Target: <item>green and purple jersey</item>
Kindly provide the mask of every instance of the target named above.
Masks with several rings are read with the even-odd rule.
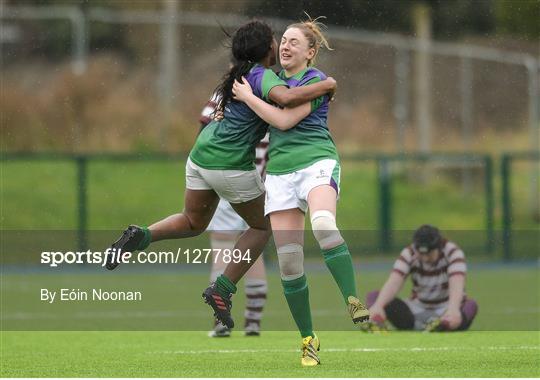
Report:
[[[256,146],[265,135],[268,129],[268,124],[260,118],[244,102],[231,101],[225,105],[223,119],[219,121],[212,121],[200,133],[190,153],[191,160],[197,165],[206,169],[223,170],[254,170],[255,150]],[[269,92],[273,87],[287,84],[272,71],[259,64],[255,64],[248,74],[244,76],[249,83],[255,95],[269,103]]]
[[[334,159],[339,161],[338,153],[327,126],[327,117],[329,106],[329,97],[326,95],[311,101],[311,113],[291,129],[284,131],[270,126],[269,161],[267,167],[267,174],[285,174],[294,172],[307,167],[318,161],[325,159]],[[316,68],[310,67],[287,79],[284,70],[280,72],[279,77],[286,82],[290,88],[308,85],[326,79],[326,75]]]

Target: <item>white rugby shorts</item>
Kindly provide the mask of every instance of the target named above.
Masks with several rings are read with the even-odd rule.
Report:
[[[265,211],[265,215],[278,211],[299,208],[305,213],[308,207],[307,200],[309,192],[315,187],[323,185],[329,185],[333,187],[338,195],[340,191],[340,175],[341,171],[339,162],[333,159],[325,159],[316,162],[308,167],[292,173],[277,175],[267,174],[265,182],[266,192]]]
[[[417,299],[405,299],[404,301],[407,305],[411,311],[414,317],[414,330],[424,330],[428,322],[435,318],[440,318],[446,311],[448,306],[448,302],[441,303],[432,307],[425,304],[421,302]]]
[[[254,169],[249,171],[233,170],[215,170],[205,169],[197,165],[188,158],[186,165],[186,188],[193,190],[209,190],[213,189],[221,198],[231,203],[243,203],[255,199],[264,193],[265,189],[259,173]]]
[[[245,231],[248,227],[247,223],[235,212],[231,205],[226,201],[221,198],[218,206],[214,215],[207,229],[207,230],[211,231],[227,233],[228,232],[238,232]]]

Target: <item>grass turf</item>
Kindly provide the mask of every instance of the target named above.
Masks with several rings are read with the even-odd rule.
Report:
[[[2,335],[2,377],[9,377],[389,377],[538,377],[540,373],[540,349],[538,332],[471,332],[432,334],[394,332],[384,335],[369,335],[358,332],[322,332],[320,334],[322,350],[320,354],[322,365],[315,368],[301,368],[300,363],[299,337],[293,332],[266,332],[259,338],[247,338],[236,332],[231,338],[213,339],[206,337],[205,332],[9,332]]]
[[[44,274],[37,272],[9,272],[4,270],[2,274],[2,312],[0,321],[4,330],[116,330],[174,330],[205,331],[210,325],[210,309],[202,303],[200,295],[208,282],[208,272],[192,267],[191,272],[185,270],[149,271],[144,272],[137,268],[124,266],[111,273],[105,270],[60,272],[52,270]],[[540,330],[539,273],[537,268],[516,268],[500,267],[496,269],[476,270],[470,267],[466,288],[467,294],[478,302],[480,311],[472,327],[474,330],[491,331],[520,330]],[[353,328],[347,315],[339,290],[325,268],[319,264],[316,268],[310,264],[306,267],[315,329],[345,331]],[[93,288],[108,290],[142,291],[142,301],[113,302],[83,301],[68,301],[49,303],[40,301],[40,292],[43,288],[57,291],[62,288],[88,291]],[[269,291],[265,312],[264,329],[296,331],[283,295],[278,273],[273,270],[268,273]],[[360,299],[364,299],[368,292],[381,287],[388,275],[388,271],[367,271],[360,265],[357,281]],[[240,282],[238,294],[234,298],[233,316],[239,325],[243,321],[244,287]],[[411,280],[407,280],[400,297],[409,297]]]
[[[348,320],[340,295],[330,276],[323,270],[307,267],[314,324],[322,343],[321,359],[323,364],[317,368],[305,369],[300,367],[299,337],[296,332],[282,294],[277,273],[269,272],[269,294],[263,322],[263,335],[259,338],[243,338],[241,331],[244,297],[241,286],[234,302],[234,315],[239,328],[230,339],[210,339],[205,335],[210,323],[210,309],[201,302],[199,293],[207,282],[207,273],[172,272],[134,273],[123,267],[114,273],[64,273],[56,275],[33,273],[2,273],[2,327],[6,330],[22,329],[97,330],[109,327],[113,329],[156,330],[182,329],[186,331],[3,331],[1,337],[2,377],[169,377],[367,377],[374,376],[397,377],[505,377],[534,377],[540,375],[540,350],[538,290],[538,269],[532,268],[471,269],[466,290],[480,304],[480,312],[469,332],[431,334],[394,332],[374,335],[360,333]],[[113,303],[68,302],[49,305],[38,301],[39,287],[62,287],[86,289],[94,285],[106,289],[141,289],[144,294],[143,302]],[[362,299],[367,291],[379,287],[387,276],[387,271],[364,271],[360,272],[358,282]],[[401,295],[408,294],[410,283]]]
[[[116,234],[129,224],[147,225],[183,209],[184,163],[180,161],[133,162],[89,161],[87,175],[87,229],[92,230],[110,230]],[[435,224],[463,247],[470,258],[477,253],[482,254],[486,243],[485,224],[485,202],[480,172],[475,175],[470,192],[463,193],[458,171],[435,170],[431,181],[423,185],[412,177],[414,166],[406,172],[397,167],[392,180],[391,214],[393,233],[393,252],[408,243],[413,230],[423,223]],[[72,162],[32,161],[1,161],[1,168],[3,185],[1,190],[2,210],[1,228],[12,230],[75,230],[78,224],[77,183],[76,167]],[[339,225],[353,251],[375,251],[380,247],[380,202],[376,168],[373,162],[356,162],[348,160],[343,162],[341,194],[337,212]],[[536,258],[533,247],[539,226],[530,218],[528,205],[528,167],[516,166],[512,179],[513,199],[513,257],[517,259]],[[495,192],[494,226],[497,230],[500,225],[499,194]],[[501,251],[501,243],[497,240],[494,244],[499,258]],[[497,177],[494,182],[496,191],[500,182]],[[309,219],[306,224],[309,230]]]
[[[2,331],[0,340],[1,356],[1,377],[64,376],[151,377],[155,376],[332,377],[382,376],[405,377],[480,377],[489,376],[540,377],[540,350],[538,294],[538,270],[502,270],[474,272],[468,278],[468,293],[479,301],[480,313],[473,326],[477,331],[447,334],[394,333],[386,335],[366,335],[356,331],[328,331],[324,329],[340,330],[346,323],[337,292],[328,275],[310,274],[314,318],[321,331],[323,366],[304,370],[299,364],[299,338],[294,331],[266,331],[261,338],[245,338],[237,331],[231,339],[215,340],[207,339],[205,331],[79,331]],[[95,229],[118,229],[129,223],[147,223],[179,210],[183,203],[183,163],[90,163],[88,180],[89,208],[89,227]],[[76,173],[71,163],[2,163],[2,229],[74,229],[76,225]],[[437,221],[442,229],[481,229],[483,225],[483,199],[479,186],[470,197],[464,197],[457,182],[437,176],[437,181],[425,187],[398,177],[394,183],[395,204],[394,219],[396,228],[411,229],[426,221]],[[375,229],[377,219],[377,201],[376,174],[373,165],[347,162],[343,164],[342,193],[338,210],[340,226],[345,229]],[[160,317],[173,319],[187,309],[205,325],[209,313],[195,296],[207,281],[206,275],[184,274],[180,276],[160,275],[147,277],[148,291],[161,294],[146,306],[149,311],[167,305],[171,314]],[[12,282],[14,274],[3,272],[2,285],[10,293],[2,298],[2,313],[13,312],[22,304],[30,315],[39,310],[35,304],[23,302],[26,296],[34,297],[34,288],[49,282],[36,274],[25,274]],[[86,287],[98,282],[112,288],[131,287],[141,279],[138,275],[99,277],[61,272],[50,285],[62,282],[68,287]],[[266,326],[293,328],[275,274],[271,279],[270,296],[266,311]],[[516,227],[529,228],[534,225],[526,221],[526,175],[516,176],[513,181]],[[379,287],[388,273],[368,273],[360,277],[360,288],[370,290]],[[70,321],[72,309],[53,309],[60,324]],[[180,307],[179,299],[190,298],[189,305]],[[502,327],[528,331],[500,331]],[[132,306],[122,311],[129,314],[134,311]],[[237,321],[242,309],[236,305]],[[92,311],[92,307],[82,308],[82,313]],[[332,327],[338,314],[340,320]]]
[[[100,161],[88,163],[88,228],[93,229],[116,229],[131,223],[145,224],[181,210],[183,206],[184,176],[184,162],[115,162]],[[75,165],[70,162],[30,161],[1,161],[2,171],[3,229],[75,229],[77,221],[77,178]],[[427,221],[437,222],[442,229],[475,230],[484,228],[484,198],[481,179],[475,178],[471,193],[462,193],[460,180],[453,174],[435,171],[432,181],[424,185],[413,179],[408,181],[406,172],[396,174],[393,180],[393,211],[394,229],[413,229]],[[338,206],[339,224],[342,229],[376,229],[379,209],[376,167],[373,162],[363,162],[343,161],[341,194]],[[527,195],[527,168],[517,168],[512,179],[514,199],[514,227],[528,228],[535,227],[534,222],[528,220]]]

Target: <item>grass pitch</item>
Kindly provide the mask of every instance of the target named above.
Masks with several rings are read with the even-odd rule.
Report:
[[[93,229],[119,229],[131,223],[146,224],[182,210],[185,184],[184,172],[185,162],[158,162],[90,162],[88,169],[88,228]],[[74,229],[77,225],[77,181],[76,166],[71,162],[25,161],[3,162],[1,163],[5,184],[1,190],[4,201],[4,215],[10,215],[3,222],[4,229]],[[481,183],[475,185],[473,191],[465,196],[460,190],[461,183],[439,174],[429,185],[421,185],[401,177],[394,179],[394,229],[413,229],[427,220],[436,221],[442,229],[480,229],[484,227],[484,202]],[[378,196],[376,165],[372,162],[361,162],[343,161],[340,201],[338,205],[339,224],[342,229],[357,230],[377,228]],[[527,196],[515,193],[518,200]],[[516,219],[522,208],[516,207]],[[515,181],[521,183],[521,177],[516,175]],[[409,207],[420,203],[423,207]],[[516,186],[517,190],[527,187]],[[26,189],[35,189],[31,193]],[[444,221],[439,216],[444,214]]]
[[[393,332],[385,335],[356,332],[321,332],[321,366],[303,369],[300,365],[300,340],[296,332],[265,332],[259,338],[243,337],[239,331],[230,338],[212,339],[207,337],[205,332],[4,332],[2,339],[2,377],[259,377],[540,377],[540,349],[538,332],[471,332],[436,334]]]
[[[204,330],[210,323],[210,310],[200,302],[200,292],[207,284],[207,272],[191,273],[185,267],[183,272],[106,274],[63,272],[57,274],[1,272],[0,373],[2,377],[426,377],[540,377],[540,321],[538,268],[534,266],[527,269],[510,267],[478,272],[470,268],[466,291],[479,302],[480,312],[473,325],[475,331],[441,334],[406,333],[366,334],[356,331],[346,319],[342,301],[328,273],[308,273],[315,326],[321,339],[321,366],[306,369],[300,366],[300,340],[287,309],[276,273],[269,273],[270,292],[262,327],[268,330],[260,338],[246,338],[237,330],[230,339],[209,339]],[[122,164],[114,163],[92,163],[88,168],[89,228],[119,230],[129,223],[148,223],[181,209],[183,196],[183,163]],[[74,229],[77,224],[76,201],[76,173],[72,163],[18,163],[2,163],[3,176],[6,180],[2,190],[4,214],[11,216],[2,221],[5,229]],[[460,184],[441,179],[430,185],[421,187],[397,177],[395,181],[395,228],[412,229],[427,221],[436,221],[442,229],[480,230],[483,226],[483,199],[478,183],[474,193],[465,198],[457,188]],[[343,164],[342,193],[338,211],[340,228],[353,230],[371,230],[377,227],[377,201],[376,174],[373,165],[350,163]],[[92,287],[96,284],[113,289],[143,287],[147,296],[143,304],[98,308],[90,303],[72,308],[66,305],[44,309],[37,296],[40,287]],[[9,330],[86,329],[90,320],[100,327],[109,325],[114,316],[117,329],[129,320],[134,330],[175,328],[187,318],[191,323],[182,329],[198,331],[5,331]],[[526,176],[515,176],[514,187],[516,220],[526,220]],[[358,284],[363,293],[380,287],[388,274],[389,267],[377,273],[364,271],[361,266]],[[235,303],[236,322],[241,325],[242,303]],[[529,222],[515,225],[524,228],[538,227]],[[470,259],[475,253],[466,251]],[[531,250],[526,257],[535,257]],[[357,257],[364,259],[361,250]]]
[[[480,311],[472,327],[475,331],[448,333],[391,332],[387,334],[366,334],[359,331],[348,320],[340,295],[329,274],[322,270],[308,272],[315,328],[321,339],[321,366],[303,369],[300,365],[300,341],[282,295],[277,273],[269,272],[269,293],[261,337],[244,337],[241,330],[244,297],[241,290],[235,298],[233,310],[238,327],[231,338],[211,339],[205,334],[211,323],[209,308],[200,301],[200,292],[207,282],[207,273],[159,272],[152,275],[120,272],[99,274],[82,272],[57,275],[3,273],[2,323],[3,329],[68,329],[110,326],[149,330],[168,326],[199,331],[2,331],[1,336],[1,377],[10,377],[536,377],[540,376],[540,342],[537,268],[470,269],[467,292],[479,301]],[[42,285],[53,287],[52,280],[59,286],[78,286],[85,288],[96,283],[105,288],[131,288],[134,282],[142,284],[147,302],[122,306],[116,303],[100,306],[84,303],[72,303],[49,306],[24,300],[37,298],[33,289]],[[381,285],[387,275],[386,271],[361,271],[358,281],[362,294]]]

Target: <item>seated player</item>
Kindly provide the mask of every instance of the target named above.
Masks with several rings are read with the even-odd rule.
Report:
[[[388,279],[380,291],[374,291],[368,294],[366,303],[370,311],[371,320],[363,326],[364,329],[373,331],[383,327],[386,320],[390,321],[395,328],[402,330],[417,330],[438,331],[465,330],[469,328],[476,316],[478,307],[476,302],[466,296],[464,290],[466,271],[465,257],[463,251],[454,243],[443,238],[436,227],[429,225],[422,225],[413,235],[413,244],[403,249],[395,263]],[[412,293],[409,299],[402,300],[396,297],[409,274],[413,283]]]

